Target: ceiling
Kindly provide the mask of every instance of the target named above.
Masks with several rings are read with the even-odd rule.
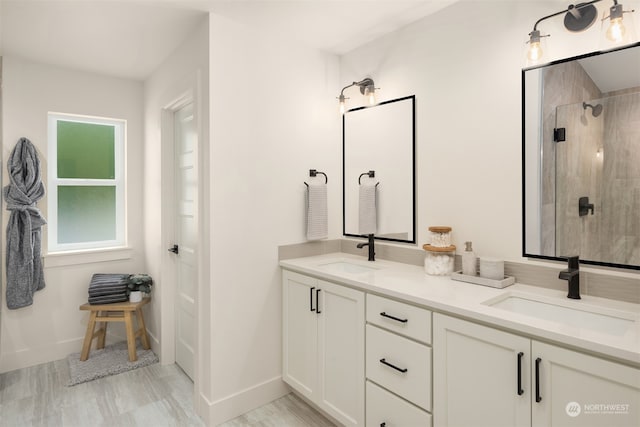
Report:
[[[606,55],[592,56],[579,61],[583,68],[591,78],[598,88],[603,93],[612,92],[631,88],[640,87],[640,53],[640,47],[607,53]]]
[[[174,50],[206,16],[206,12],[212,12],[265,32],[270,32],[305,45],[340,55],[354,48],[448,6],[456,0],[201,0],[0,0],[0,47],[3,55],[13,55],[40,62],[143,81]]]

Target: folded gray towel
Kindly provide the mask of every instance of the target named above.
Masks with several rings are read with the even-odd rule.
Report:
[[[127,283],[114,283],[112,284],[108,284],[90,285],[89,288],[90,291],[95,290],[106,290],[127,287]]]
[[[100,273],[97,273],[92,276],[90,283],[90,287],[93,287],[103,285],[108,285],[127,284],[128,282],[129,274]]]
[[[88,301],[91,304],[105,304],[128,301],[128,297],[127,293],[130,274],[97,273],[92,276],[89,286],[88,292],[89,296]]]
[[[89,304],[94,305],[115,303],[128,301],[128,296],[124,293],[120,293],[122,294],[103,296],[89,297],[88,300]]]
[[[114,288],[94,290],[95,289],[89,289],[89,297],[105,296],[110,295],[126,294],[127,290],[127,286],[126,285],[117,287]]]

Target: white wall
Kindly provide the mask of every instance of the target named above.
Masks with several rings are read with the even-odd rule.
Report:
[[[194,98],[199,125],[200,157],[204,159],[200,187],[201,206],[205,208],[201,213],[203,227],[200,233],[202,256],[207,262],[202,263],[202,273],[199,299],[204,308],[200,310],[201,320],[199,335],[205,334],[210,323],[208,302],[209,298],[208,264],[208,206],[205,202],[208,198],[209,106],[209,32],[207,14],[203,21],[173,54],[168,57],[144,83],[144,119],[145,125],[144,224],[146,265],[155,282],[154,300],[147,323],[153,339],[152,344],[156,353],[160,355],[161,363],[173,363],[175,359],[175,331],[174,304],[176,292],[172,275],[175,257],[166,250],[175,242],[171,233],[171,223],[173,176],[169,171],[174,161],[174,155],[169,144],[163,144],[163,110],[189,91]],[[205,368],[197,368],[195,382],[196,394],[202,394],[204,399],[209,399],[210,379],[209,371],[210,355],[208,346],[203,346],[198,352],[200,365]]]
[[[341,234],[341,154],[340,119],[336,98],[341,87],[338,78],[338,58],[312,49],[297,47],[290,42],[266,36],[221,17],[211,15],[210,37],[211,83],[211,302],[211,377],[212,385],[211,424],[241,413],[259,403],[265,403],[283,393],[281,378],[281,281],[277,255],[278,245],[305,241],[304,181],[309,181],[308,170],[314,168],[327,173],[329,185],[329,238],[338,238]]]
[[[78,311],[78,306],[87,301],[88,284],[92,274],[98,272],[144,272],[142,253],[142,83],[65,69],[5,56],[3,62],[3,137],[2,158],[6,160],[18,139],[26,136],[37,147],[43,167],[43,177],[47,177],[47,115],[48,111],[127,119],[127,204],[128,246],[132,249],[127,259],[62,266],[52,265],[72,261],[73,257],[45,257],[45,271],[46,289],[35,293],[33,305],[15,310],[8,310],[4,301],[6,284],[4,270],[2,276],[2,293],[0,309],[0,372],[7,371],[62,358],[71,353],[80,351],[88,318],[87,313]],[[2,248],[3,260],[6,245],[4,232],[8,217],[3,201]],[[47,217],[47,195],[37,205]],[[3,184],[8,182],[7,173],[3,170]]]
[[[500,257],[506,260],[522,260],[521,169],[521,68],[525,67],[527,35],[538,18],[566,8],[566,4],[555,1],[462,1],[424,19],[357,49],[341,57],[341,81],[346,82],[370,76],[381,89],[378,94],[381,101],[416,94],[417,166],[417,224],[419,245],[428,242],[427,228],[432,225],[449,225],[453,227],[453,242],[461,249],[465,241],[473,241],[474,250],[479,255]],[[573,56],[601,49],[599,22],[585,33],[571,34],[562,28],[563,16],[544,21],[538,28],[553,35],[547,41],[546,61]],[[600,13],[611,4],[603,2],[598,5]],[[625,2],[625,7],[637,8],[637,2]]]

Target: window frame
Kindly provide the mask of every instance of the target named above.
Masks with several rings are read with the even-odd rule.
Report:
[[[126,164],[125,152],[126,144],[126,120],[64,113],[48,112],[48,119],[48,219],[48,239],[47,246],[49,254],[88,250],[112,249],[126,246],[126,178],[125,174]],[[115,186],[115,204],[116,208],[115,217],[116,234],[115,239],[98,241],[66,243],[58,243],[58,187],[67,185],[78,186]],[[57,130],[59,121],[112,126],[114,127],[114,179],[58,178],[57,148]]]

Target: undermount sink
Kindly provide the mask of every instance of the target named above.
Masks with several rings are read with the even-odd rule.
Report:
[[[508,292],[484,302],[482,304],[496,308],[543,320],[612,335],[622,336],[626,334],[629,329],[635,327],[638,316],[632,313],[586,304],[580,301],[564,301],[559,298],[531,294]]]
[[[345,260],[336,260],[317,265],[319,267],[330,272],[339,273],[359,274],[361,273],[370,272],[380,269],[377,267],[362,264],[355,261]]]

